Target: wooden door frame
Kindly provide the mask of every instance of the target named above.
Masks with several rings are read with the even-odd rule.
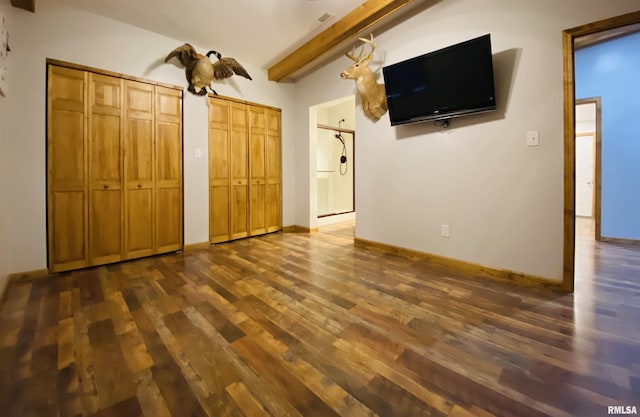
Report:
[[[593,216],[595,228],[595,240],[602,241],[601,232],[601,205],[602,183],[602,139],[601,128],[602,106],[602,101],[601,97],[589,97],[591,98],[577,99],[575,101],[576,106],[592,103],[595,104],[595,131],[583,134],[584,135],[593,136],[594,140],[594,188],[593,211]],[[576,132],[576,137],[582,135]]]
[[[640,10],[631,13],[583,25],[562,31],[563,65],[564,141],[564,203],[563,226],[563,266],[562,289],[571,293],[574,289],[575,255],[575,103],[575,79],[574,42],[576,38],[626,26],[640,23]]]

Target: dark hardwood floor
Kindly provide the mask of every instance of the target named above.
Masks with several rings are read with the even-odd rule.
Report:
[[[576,293],[562,294],[462,277],[435,270],[421,258],[404,259],[387,253],[353,247],[353,224],[329,227],[316,234],[275,234],[223,244],[183,254],[156,257],[11,284],[0,310],[0,415],[5,417],[92,416],[108,417],[265,416],[382,416],[513,416],[607,416],[608,406],[640,406],[640,248],[597,243],[585,237],[591,225],[578,221]]]

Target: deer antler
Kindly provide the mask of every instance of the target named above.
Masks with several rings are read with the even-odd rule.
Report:
[[[360,48],[357,58],[355,55],[355,49],[356,49],[355,45],[354,45],[351,52],[346,52],[345,54],[347,57],[355,62],[360,62],[363,52],[363,47]]]
[[[362,59],[362,60],[366,60],[371,58],[376,48],[376,46],[374,42],[374,37],[372,32],[369,39],[363,38],[358,38],[364,43],[369,45],[371,49],[367,55],[367,56]],[[362,46],[363,50],[365,45]]]
[[[364,47],[367,45],[362,45],[359,49],[358,55],[356,57],[355,54],[356,47],[354,45],[351,52],[346,52],[345,55],[352,60],[359,63],[371,58],[376,47],[374,43],[374,38],[371,32],[370,39],[364,38],[359,38],[359,40],[369,45],[371,49],[367,55],[363,57],[364,51]]]

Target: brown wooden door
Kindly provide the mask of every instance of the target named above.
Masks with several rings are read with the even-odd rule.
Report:
[[[216,243],[227,241],[231,239],[230,224],[230,203],[229,199],[230,193],[230,162],[229,107],[229,101],[209,97],[209,132],[208,136],[209,182],[209,242]]]
[[[124,139],[125,193],[125,240],[126,258],[130,259],[150,255],[155,252],[154,213],[154,113],[153,86],[149,84],[127,80],[125,84],[125,120]]]
[[[88,245],[88,206],[87,189],[88,183],[87,168],[86,111],[87,76],[85,72],[71,69],[49,66],[48,71],[48,111],[47,144],[48,198],[48,262],[51,273],[87,266],[89,258]]]
[[[248,160],[249,156],[248,141],[247,105],[231,102],[230,107],[231,116],[230,171],[231,175],[230,182],[230,198],[231,238],[234,239],[245,237],[249,235],[248,207],[249,203],[248,184]]]
[[[282,205],[281,182],[281,114],[280,110],[266,109],[267,131],[265,151],[266,155],[266,180],[267,184],[265,192],[265,201],[266,223],[267,232],[274,232],[282,229]]]
[[[157,254],[182,249],[183,243],[183,232],[182,170],[182,92],[174,89],[156,86],[156,140],[155,144],[156,198],[155,210],[156,244]]]
[[[266,161],[265,156],[266,134],[266,109],[263,107],[253,106],[249,106],[249,173],[250,177],[249,188],[249,193],[250,197],[249,204],[249,214],[250,235],[258,235],[267,233],[265,200],[266,192]]]
[[[122,259],[123,245],[123,234],[122,149],[121,122],[122,80],[115,77],[89,73],[88,150],[89,184],[89,265],[99,265],[118,261]]]

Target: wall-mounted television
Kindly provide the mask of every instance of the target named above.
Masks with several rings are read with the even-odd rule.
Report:
[[[496,109],[491,43],[490,34],[482,36],[394,64],[384,67],[383,74],[391,126],[433,120],[447,119]]]

